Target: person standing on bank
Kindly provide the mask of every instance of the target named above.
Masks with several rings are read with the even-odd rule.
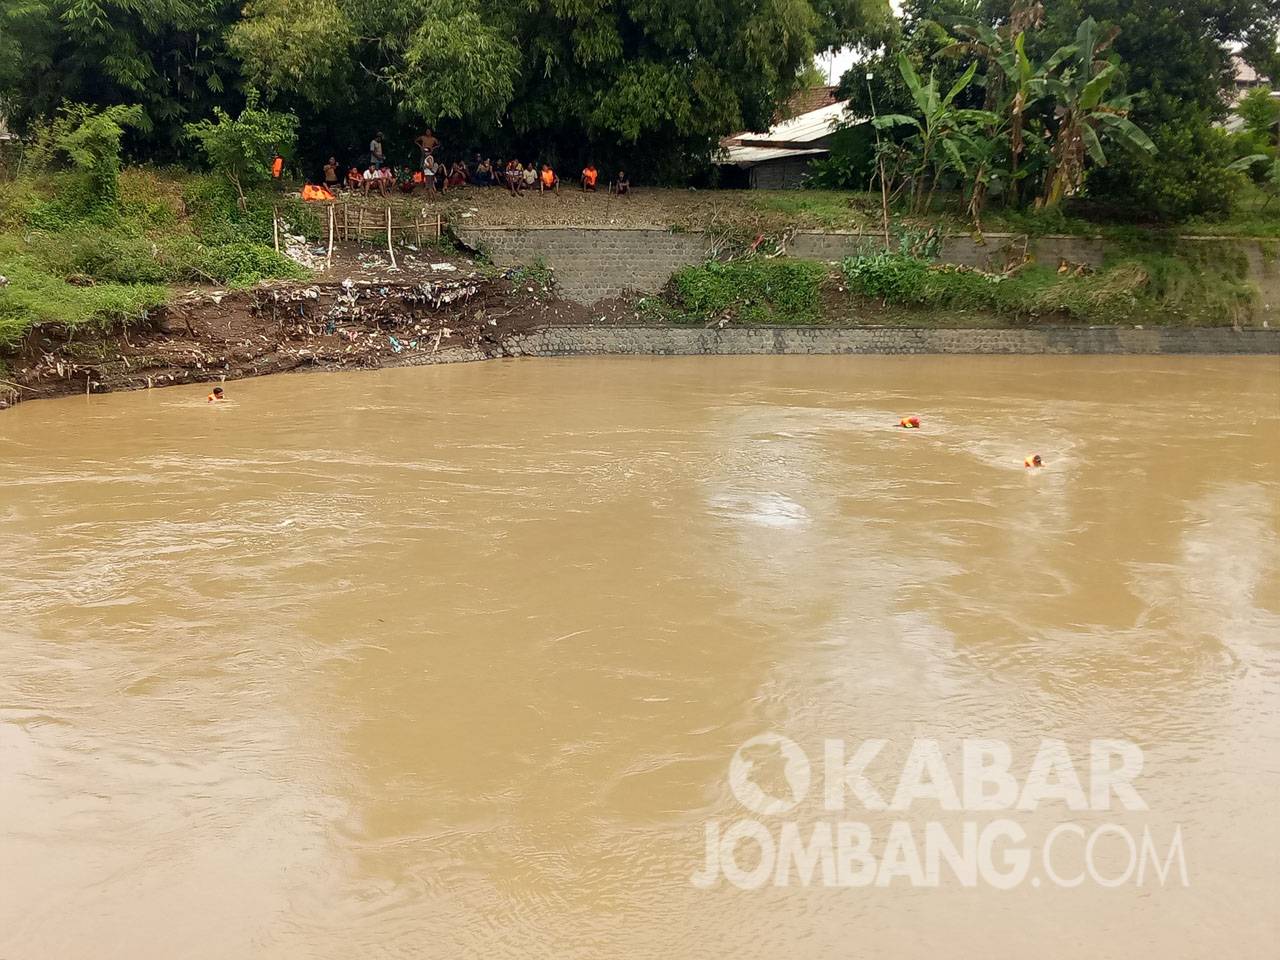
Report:
[[[379,130],[369,144],[370,166],[376,168],[380,168],[384,165],[385,157],[383,146],[384,134]]]
[[[440,145],[440,141],[434,134],[433,129],[429,127],[425,129],[424,133],[415,138],[414,143],[419,146],[423,160],[429,155],[437,153]]]

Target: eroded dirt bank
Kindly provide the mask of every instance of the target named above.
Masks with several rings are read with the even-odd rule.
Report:
[[[51,324],[35,328],[13,348],[0,355],[7,371],[0,375],[0,404],[76,393],[97,393],[204,381],[215,382],[306,368],[371,368],[459,358],[460,348],[477,357],[501,355],[501,339],[553,323],[581,323],[582,308],[556,298],[547,288],[516,276],[458,272],[449,275],[270,284],[240,291],[190,291],[154,313],[145,323],[104,329],[70,329]]]

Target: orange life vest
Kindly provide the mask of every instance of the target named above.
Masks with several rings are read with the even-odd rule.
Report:
[[[911,417],[900,419],[899,426],[905,428],[920,428],[920,421],[918,417],[913,416]]]
[[[283,158],[277,155],[272,162],[271,167],[271,171],[272,177],[277,179],[281,177],[283,169]]]
[[[589,167],[583,170],[583,181],[585,185],[594,187],[596,185],[598,177],[598,172],[594,167]]]
[[[1037,463],[1034,455],[1028,455],[1024,460],[1024,467],[1031,468],[1041,467],[1044,463]]]
[[[541,178],[544,186],[549,187],[554,186],[555,180],[555,176],[552,170],[544,168],[541,173]]]

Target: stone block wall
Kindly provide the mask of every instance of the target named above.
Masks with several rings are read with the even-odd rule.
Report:
[[[1088,354],[1115,355],[1138,354],[1280,354],[1280,330],[1213,328],[1174,328],[1058,327],[1034,329],[920,329],[877,327],[843,328],[731,328],[585,327],[554,327],[504,340],[503,349],[510,356],[554,357],[600,355],[709,355],[972,354],[1065,355]]]
[[[657,228],[589,227],[461,227],[454,230],[462,241],[487,253],[498,266],[525,265],[540,257],[553,269],[564,296],[585,304],[630,292],[655,293],[663,287],[678,268],[703,261],[711,242],[699,231],[679,232]],[[1055,267],[1062,262],[1099,267],[1103,261],[1106,246],[1100,237],[1052,236],[1033,238],[1010,234],[987,234],[980,243],[969,235],[944,236],[940,259],[944,262],[996,271],[1022,259],[1025,250],[1039,263]],[[1179,243],[1227,245],[1245,254],[1250,279],[1260,291],[1259,319],[1280,322],[1280,244],[1263,240],[1185,237]],[[791,238],[786,253],[795,257],[833,262],[882,248],[883,240],[877,235],[842,232],[799,231]]]
[[[553,270],[562,293],[568,298],[586,304],[629,292],[654,293],[662,288],[678,268],[703,261],[709,244],[701,232],[682,233],[653,228],[628,228],[552,227],[530,228],[482,227],[478,228],[454,228],[461,241],[486,253],[499,267],[526,265],[541,257]]]

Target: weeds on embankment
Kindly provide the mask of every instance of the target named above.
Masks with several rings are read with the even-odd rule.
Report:
[[[994,273],[934,262],[926,256],[904,250],[847,258],[838,270],[812,261],[755,257],[690,266],[678,271],[662,297],[642,300],[642,314],[655,321],[682,324],[739,323],[753,325],[791,325],[853,323],[932,326],[999,326],[1042,322],[1103,324],[1227,325],[1249,317],[1258,293],[1246,278],[1247,264],[1242,252],[1214,244],[1159,244],[1148,241],[1109,245],[1117,250],[1100,269],[1058,268],[1030,263],[1008,273]]]
[[[1246,277],[1247,264],[1242,253],[1210,247],[1154,249],[1142,244],[1119,248],[1099,270],[1061,270],[1033,263],[1006,275],[935,263],[907,254],[890,252],[846,259],[841,270],[849,290],[889,305],[946,311],[975,311],[1019,323],[1043,319],[1094,324],[1136,323],[1140,324],[1221,325],[1236,322],[1249,314],[1258,294]]]
[[[208,283],[240,288],[268,278],[301,279],[306,272],[272,248],[272,210],[277,206],[294,231],[316,236],[320,228],[315,213],[296,200],[259,192],[241,209],[230,186],[215,177],[198,175],[168,176],[143,168],[121,172],[115,196],[97,194],[73,171],[0,184],[0,273],[9,281],[0,288],[0,344],[16,342],[33,323],[55,322],[70,326],[132,321],[167,299],[169,283]]]

